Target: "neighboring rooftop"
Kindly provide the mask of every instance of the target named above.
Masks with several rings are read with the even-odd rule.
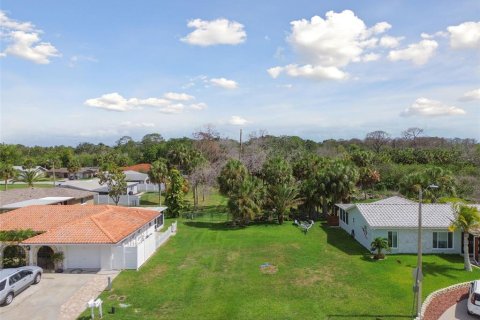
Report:
[[[55,187],[57,188],[27,188],[13,189],[5,191],[0,191],[0,207],[10,204],[35,199],[39,199],[51,197],[67,197],[77,199],[86,199],[93,198],[94,193],[86,191],[61,188]]]
[[[126,175],[126,181],[144,181],[148,179],[150,179],[149,178],[148,174],[143,173],[136,171],[131,170],[127,170],[122,172]]]
[[[140,163],[142,164],[131,165],[133,166],[122,167],[121,170],[126,171],[132,170],[133,171],[137,171],[143,173],[147,173],[149,172],[151,168],[151,164],[145,163]]]
[[[33,199],[27,200],[9,204],[1,206],[1,209],[16,209],[32,205],[51,205],[60,203],[73,199],[73,197],[45,197],[47,198]]]
[[[101,185],[98,178],[93,178],[95,179],[85,180],[69,180],[62,182],[61,182],[57,185],[61,188],[71,188],[80,190],[84,190],[99,193],[108,193],[108,187],[105,185]],[[127,186],[130,186],[138,184],[137,182],[127,182]]]
[[[49,206],[30,206],[8,212],[0,215],[0,230],[30,229],[43,233],[23,241],[24,244],[67,244],[76,243],[80,244],[97,243],[106,243],[110,244],[117,243],[155,218],[166,208],[161,206],[160,210],[153,210],[142,208],[132,208],[106,205],[84,206],[75,205]]]

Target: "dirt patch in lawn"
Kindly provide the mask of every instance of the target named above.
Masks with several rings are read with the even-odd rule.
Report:
[[[260,271],[264,274],[276,274],[278,271],[278,267],[276,265],[268,264],[268,263],[260,266]]]
[[[305,269],[298,269],[293,273],[296,275],[294,280],[294,284],[298,286],[312,286],[320,282],[326,284],[330,284],[334,282],[335,273],[331,270],[318,270],[307,268]]]

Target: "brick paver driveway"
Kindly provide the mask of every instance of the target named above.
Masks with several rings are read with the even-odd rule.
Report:
[[[44,274],[41,282],[37,285],[33,285],[17,296],[14,300],[11,305],[0,307],[0,320],[44,320],[56,320],[76,319],[81,312],[85,309],[87,301],[98,294],[106,288],[108,275],[113,279],[119,272],[100,272],[98,273],[72,274]]]

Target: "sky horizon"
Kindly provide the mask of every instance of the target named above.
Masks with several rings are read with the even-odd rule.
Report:
[[[205,124],[213,124],[223,136],[236,139],[240,128],[247,132],[264,130],[273,135],[294,135],[313,140],[364,138],[367,132],[382,130],[396,137],[409,127],[423,127],[427,136],[480,139],[480,2],[472,0],[457,1],[389,2],[326,1],[315,3],[304,0],[284,2],[280,5],[275,1],[228,3],[213,1],[198,3],[183,1],[168,2],[142,1],[136,3],[111,1],[71,3],[56,1],[17,1],[5,0],[0,11],[0,36],[2,40],[0,55],[0,142],[30,145],[75,145],[81,142],[112,144],[122,136],[128,135],[137,140],[147,133],[159,133],[166,138],[190,136]]]

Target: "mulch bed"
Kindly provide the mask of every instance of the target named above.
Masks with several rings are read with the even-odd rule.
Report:
[[[448,309],[453,305],[462,300],[468,298],[468,294],[469,286],[461,288],[443,294],[434,298],[431,302],[427,308],[423,320],[436,320]]]

